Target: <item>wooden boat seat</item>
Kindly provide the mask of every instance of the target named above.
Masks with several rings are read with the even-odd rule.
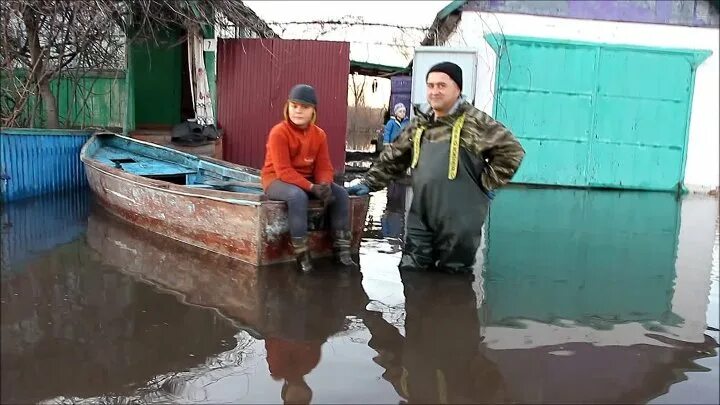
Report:
[[[195,173],[198,171],[175,163],[153,159],[118,148],[106,147],[99,151],[95,158],[100,161],[112,167],[118,168],[130,173],[142,176],[163,176],[182,175]]]

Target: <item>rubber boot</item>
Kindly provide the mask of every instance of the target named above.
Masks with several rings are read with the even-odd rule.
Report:
[[[308,247],[308,237],[292,237],[292,244],[296,258],[297,265],[299,270],[303,273],[308,273],[314,270],[311,260],[310,253]]]
[[[357,263],[352,259],[350,247],[351,245],[351,235],[350,231],[335,231],[333,234],[334,239],[334,243],[335,255],[337,262],[343,265],[343,266],[357,268],[359,267]]]

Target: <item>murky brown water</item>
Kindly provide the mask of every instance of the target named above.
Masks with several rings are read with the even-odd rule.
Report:
[[[692,195],[680,201],[668,194],[510,188],[501,192],[493,204],[474,277],[397,273],[407,196],[404,186],[394,186],[372,198],[359,272],[340,271],[327,262],[317,274],[302,276],[288,266],[258,269],[129,226],[93,206],[85,195],[63,195],[22,202],[2,207],[2,403],[132,402],[278,403],[310,400],[314,403],[579,403],[718,403],[718,253],[717,200]]]

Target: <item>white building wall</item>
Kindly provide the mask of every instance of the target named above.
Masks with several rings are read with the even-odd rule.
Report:
[[[692,191],[706,191],[718,187],[720,172],[720,128],[718,118],[720,103],[719,29],[586,20],[525,15],[475,12],[464,12],[459,27],[449,40],[448,46],[470,47],[477,48],[479,53],[477,86],[475,103],[478,108],[492,114],[497,56],[485,39],[486,34],[522,36],[604,43],[702,50],[712,51],[712,55],[699,66],[697,70],[689,132],[688,153],[684,184]]]
[[[387,108],[391,93],[391,81],[387,78],[378,78],[370,76],[357,75],[354,79],[358,89],[363,88],[363,92],[364,106],[370,108]],[[351,74],[348,78],[348,98],[347,102],[349,107],[355,106],[355,97],[353,87],[353,75]],[[377,82],[377,87],[373,91],[373,82]],[[384,125],[384,123],[378,123],[378,126]]]

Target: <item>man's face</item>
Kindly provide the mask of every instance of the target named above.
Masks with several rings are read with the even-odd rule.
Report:
[[[403,108],[401,109],[399,109],[395,114],[395,115],[399,120],[403,120],[405,118],[406,114],[406,110]]]
[[[290,101],[288,107],[288,114],[291,121],[296,125],[300,127],[304,127],[308,125],[311,121],[313,116],[314,111],[314,107],[310,105]]]
[[[444,113],[450,110],[460,96],[461,90],[453,80],[447,74],[440,72],[431,72],[428,76],[426,83],[428,101],[433,110]]]

